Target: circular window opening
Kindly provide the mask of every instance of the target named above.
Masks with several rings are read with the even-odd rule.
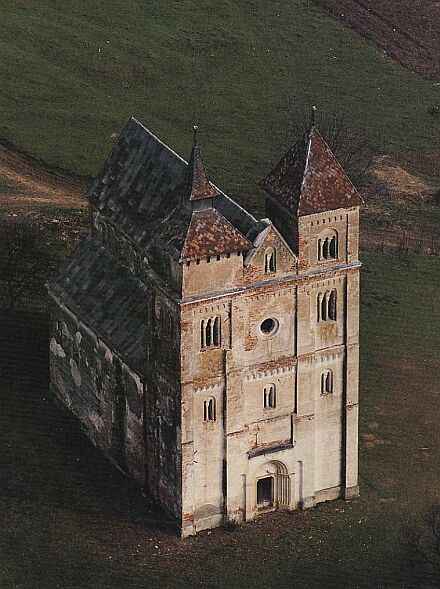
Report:
[[[269,335],[275,333],[278,327],[278,321],[275,319],[271,318],[267,318],[261,323],[260,328],[261,332],[266,335]]]

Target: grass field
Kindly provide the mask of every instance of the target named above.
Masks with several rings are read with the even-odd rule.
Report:
[[[190,127],[196,120],[201,128],[201,140],[213,179],[247,205],[255,205],[256,182],[294,138],[289,136],[289,114],[294,104],[302,105],[312,98],[323,111],[335,105],[366,130],[384,152],[399,153],[409,149],[419,151],[435,149],[437,140],[427,108],[438,103],[438,86],[395,64],[354,33],[335,22],[307,0],[283,0],[268,2],[222,0],[144,2],[132,0],[109,2],[79,0],[73,3],[44,0],[22,0],[0,7],[2,34],[0,41],[0,135],[48,162],[85,175],[94,174],[130,115],[136,116],[184,156],[188,155],[191,139]]]
[[[361,327],[361,447],[360,451],[361,499],[350,503],[332,502],[310,511],[270,516],[228,532],[216,531],[180,542],[169,529],[161,530],[146,520],[136,490],[108,467],[77,431],[75,424],[48,401],[44,320],[40,317],[25,317],[26,331],[7,344],[7,321],[2,325],[4,369],[1,374],[0,465],[3,493],[0,497],[0,587],[29,589],[146,588],[274,588],[400,588],[427,587],[423,573],[412,568],[402,545],[401,526],[440,493],[438,419],[440,408],[439,368],[440,326],[439,305],[440,257],[364,254]]]

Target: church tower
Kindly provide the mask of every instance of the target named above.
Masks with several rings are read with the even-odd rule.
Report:
[[[266,212],[298,255],[297,330],[297,396],[296,415],[298,448],[304,444],[304,457],[298,470],[306,469],[306,462],[313,473],[303,473],[302,506],[312,505],[316,502],[340,496],[350,499],[358,495],[358,385],[359,363],[359,206],[362,200],[313,123],[310,129],[287,153],[261,183],[266,192]]]

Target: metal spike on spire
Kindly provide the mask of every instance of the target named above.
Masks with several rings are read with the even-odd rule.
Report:
[[[311,113],[310,126],[311,128],[315,127],[315,114],[317,110],[317,108],[314,104],[311,109]]]
[[[193,125],[193,142],[194,148],[197,144],[197,135],[198,127],[197,125]]]

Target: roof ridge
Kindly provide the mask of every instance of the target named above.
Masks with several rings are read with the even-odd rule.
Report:
[[[315,125],[313,125],[308,132],[305,132],[304,137],[307,135],[307,141],[308,141],[306,158],[305,160],[299,192],[298,203],[298,209],[299,211],[303,188],[304,184],[310,156],[311,146],[312,141],[311,136],[313,129],[315,129]]]
[[[160,139],[156,134],[151,131],[137,119],[135,117],[131,116],[128,121],[129,123],[132,119],[134,121],[145,131],[160,144],[164,147],[175,156],[184,163],[189,164],[182,157],[169,146]]]

